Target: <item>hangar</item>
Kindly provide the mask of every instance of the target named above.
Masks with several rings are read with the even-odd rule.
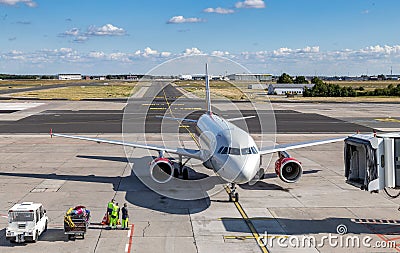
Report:
[[[59,74],[58,76],[58,80],[82,80],[82,75],[80,74]]]
[[[228,80],[237,81],[253,81],[264,82],[268,82],[272,81],[272,75],[270,74],[233,74],[226,76],[230,79]]]
[[[270,84],[268,87],[268,94],[271,95],[275,95],[273,94],[279,95],[292,94],[297,95],[295,94],[302,95],[303,93],[305,88],[307,88],[311,89],[316,84],[294,84],[289,83],[285,84]]]

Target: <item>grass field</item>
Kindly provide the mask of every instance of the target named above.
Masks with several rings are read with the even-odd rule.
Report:
[[[79,100],[83,99],[104,98],[128,98],[131,94],[134,88],[134,85],[121,85],[89,86],[79,86],[63,88],[59,88],[27,92],[14,93],[10,96],[17,97],[35,98],[42,99],[60,99]]]
[[[340,86],[352,87],[354,89],[359,89],[357,88],[362,87],[366,90],[374,90],[377,88],[385,88],[389,85],[392,84],[396,86],[398,84],[400,84],[400,81],[386,80],[388,81],[327,81],[327,83],[332,84],[337,84]]]
[[[246,97],[241,90],[236,87],[231,83],[226,81],[210,81],[211,96],[214,98],[219,97],[225,97],[232,100],[239,100],[246,99]],[[173,83],[175,83],[178,87],[182,88],[187,91],[192,93],[197,96],[203,98],[205,97],[205,86],[204,81],[177,81]]]

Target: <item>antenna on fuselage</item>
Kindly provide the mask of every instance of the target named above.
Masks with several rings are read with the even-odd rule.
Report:
[[[212,114],[211,105],[211,99],[210,90],[209,81],[208,68],[208,64],[206,62],[205,73],[206,71],[205,80],[206,89],[205,87],[206,95],[206,100],[207,114]]]

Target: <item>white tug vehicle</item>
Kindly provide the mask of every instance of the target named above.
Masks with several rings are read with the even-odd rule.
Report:
[[[13,243],[20,243],[28,241],[32,242],[36,242],[41,234],[47,230],[48,218],[46,212],[41,203],[25,202],[19,204],[15,204],[8,212],[8,217],[9,221],[8,226],[6,229],[6,239]]]

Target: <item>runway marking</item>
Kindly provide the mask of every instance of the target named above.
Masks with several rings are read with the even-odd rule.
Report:
[[[400,123],[400,120],[395,118],[377,118],[374,120],[382,122],[389,122]]]
[[[224,239],[229,239],[227,240],[232,239],[242,240],[253,239],[257,239],[253,236],[244,236],[238,235],[235,235],[231,236],[223,236]],[[273,239],[280,238],[289,238],[289,236],[285,235],[266,235],[268,236],[263,235],[262,238],[275,238]]]
[[[126,243],[125,251],[126,253],[130,253],[132,248],[132,243],[134,231],[134,223],[133,225],[132,223],[131,228],[128,232],[129,241],[127,245]]]
[[[252,218],[247,218],[250,220],[271,220],[275,218],[270,217],[254,217]],[[225,217],[221,217],[223,218],[218,218],[218,220],[241,220],[244,218],[237,218]]]
[[[250,230],[257,244],[260,248],[263,253],[269,253],[268,249],[264,245],[260,245],[260,243],[258,243],[260,240],[260,236],[250,219],[244,210],[241,205],[238,201],[235,201],[234,203],[237,210],[238,210],[246,224]],[[229,188],[225,185],[224,187],[227,193],[230,194],[231,192]]]
[[[188,127],[184,127],[192,138],[198,147],[199,148],[200,148],[200,144],[195,137],[195,136],[190,130]],[[167,104],[169,110],[172,117],[175,118],[175,117],[172,110],[170,106],[170,104],[166,95],[165,90],[163,90],[164,98]],[[179,126],[182,126],[182,122],[179,122]]]
[[[0,217],[4,218],[8,218],[8,215],[0,214]]]

